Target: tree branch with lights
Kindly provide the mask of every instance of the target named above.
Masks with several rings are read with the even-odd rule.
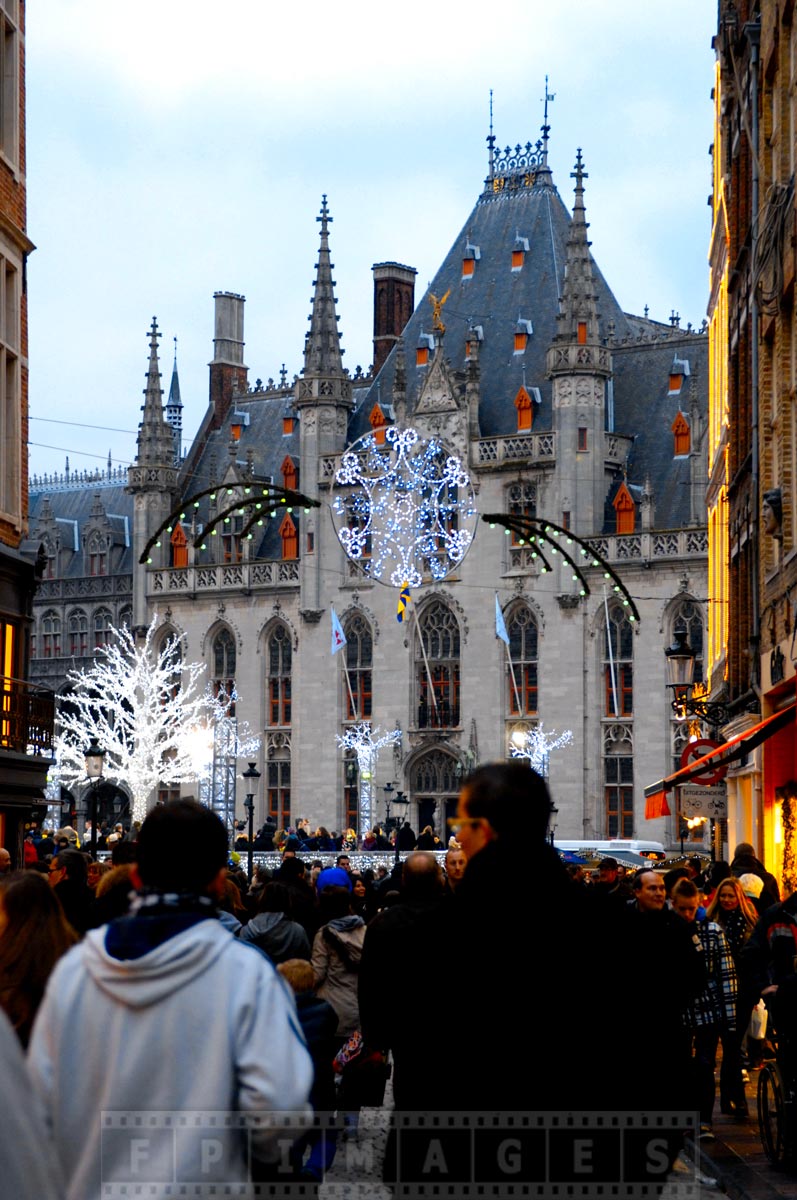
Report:
[[[379,750],[385,746],[399,742],[402,735],[399,729],[380,735],[378,726],[372,731],[369,722],[361,722],[349,728],[343,735],[336,735],[337,744],[342,748],[353,752],[357,760],[360,786],[358,811],[361,827],[359,831],[361,835],[373,827],[373,809],[372,800],[375,774]]]

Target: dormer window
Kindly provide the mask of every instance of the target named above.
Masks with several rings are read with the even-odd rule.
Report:
[[[282,558],[285,560],[296,560],[298,557],[298,532],[290,514],[286,514],[280,526],[279,531],[282,541]]]
[[[466,359],[470,358],[474,352],[478,349],[478,345],[483,339],[483,328],[480,324],[476,326],[471,326],[468,330],[465,346],[465,355]]]
[[[532,429],[533,417],[533,409],[531,397],[525,386],[521,386],[517,394],[514,402],[517,412],[517,425],[518,431],[529,431]]]
[[[95,577],[108,575],[108,564],[107,543],[103,535],[96,533],[88,538],[87,551],[87,563],[89,576]]]
[[[379,404],[377,402],[372,409],[369,418],[369,422],[373,431],[376,445],[384,445],[385,441],[385,434],[387,422],[386,418]]]
[[[635,527],[636,507],[625,482],[623,482],[613,502],[616,515],[616,533],[620,535],[633,534]]]
[[[691,432],[689,423],[683,412],[679,411],[676,416],[672,424],[671,429],[674,436],[674,455],[676,457],[689,455],[691,448]]]
[[[296,465],[290,456],[286,456],[282,464],[281,469],[283,480],[283,487],[288,490],[296,490],[298,483],[298,470]]]
[[[518,272],[523,269],[525,255],[529,250],[529,242],[527,238],[522,238],[518,235],[516,238],[511,254],[511,271]]]
[[[522,319],[519,314],[516,324],[514,336],[514,354],[520,354],[524,353],[527,347],[529,338],[533,332],[532,321]]]
[[[187,568],[188,564],[188,555],[187,538],[181,524],[177,522],[170,539],[173,550],[173,564],[174,568],[179,569]]]
[[[428,334],[421,332],[416,352],[416,366],[423,367],[428,366],[430,352],[434,347],[434,338],[432,334]]]
[[[468,240],[466,244],[465,253],[463,258],[462,275],[463,280],[471,278],[475,272],[475,264],[480,258],[480,248],[472,244]]]
[[[294,429],[294,418],[291,416],[283,417],[283,435],[289,435],[293,433]]]
[[[690,368],[689,361],[684,359],[679,359],[676,354],[673,359],[673,363],[670,369],[668,395],[676,395],[680,394],[683,384],[684,379],[690,375]]]
[[[231,428],[231,436],[234,441],[239,441],[244,428],[248,427],[250,418],[248,413],[234,412],[232,415],[230,430]]]
[[[587,341],[587,322],[583,321],[579,321],[577,324],[577,343],[580,345],[585,345]]]

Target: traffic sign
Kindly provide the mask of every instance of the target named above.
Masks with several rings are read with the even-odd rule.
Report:
[[[680,761],[681,767],[685,768],[711,752],[720,748],[722,744],[708,738],[699,738],[688,743],[682,751]],[[708,765],[705,770],[688,782],[692,784],[707,787],[718,783],[725,778],[727,771],[727,766],[723,765],[714,766]]]
[[[727,788],[723,785],[707,787],[688,784],[679,786],[679,810],[684,817],[704,817],[714,819],[723,819],[727,817]]]

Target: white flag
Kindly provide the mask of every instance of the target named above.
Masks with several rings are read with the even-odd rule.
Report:
[[[331,632],[331,655],[335,655],[341,648],[347,644],[347,640],[342,627],[333,606],[331,609],[331,621],[332,625]]]
[[[506,643],[509,647],[510,641],[497,592],[495,594],[495,610],[496,636]]]

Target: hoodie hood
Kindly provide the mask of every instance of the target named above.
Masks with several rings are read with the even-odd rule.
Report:
[[[222,927],[217,919],[206,919],[194,924],[183,932],[169,938],[148,953],[138,958],[121,960],[112,956],[105,946],[107,927],[90,931],[83,941],[85,967],[97,986],[120,1004],[137,1010],[159,1003],[195,980],[208,969],[233,942],[230,933]]]

